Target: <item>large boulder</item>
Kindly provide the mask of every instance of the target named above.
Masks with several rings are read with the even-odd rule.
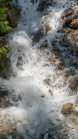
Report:
[[[8,5],[8,10],[5,16],[6,16],[6,20],[9,22],[9,26],[13,28],[16,28],[17,27],[18,19],[18,8],[15,6],[11,4]]]

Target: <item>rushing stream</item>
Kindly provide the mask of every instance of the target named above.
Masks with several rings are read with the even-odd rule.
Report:
[[[61,31],[57,31],[62,29],[63,23],[61,17],[61,13],[66,9],[71,7],[75,7],[77,4],[75,0],[72,1],[68,0],[54,0],[52,6],[50,6],[42,12],[38,12],[37,9],[39,2],[39,0],[33,4],[30,0],[18,0],[17,2],[14,0],[11,2],[16,5],[20,10],[17,28],[10,30],[9,36],[9,40],[11,44],[11,50],[10,54],[11,64],[13,71],[13,75],[8,79],[0,79],[0,83],[2,88],[10,91],[9,98],[12,105],[6,108],[0,108],[0,119],[4,119],[2,120],[5,121],[5,125],[7,130],[13,130],[16,132],[15,136],[8,134],[8,131],[5,134],[7,139],[78,139],[78,131],[73,128],[73,124],[68,117],[65,117],[61,112],[62,107],[64,103],[71,102],[74,106],[76,101],[77,95],[77,91],[73,93],[69,86],[69,82],[64,80],[64,74],[63,74],[66,70],[71,69],[75,70],[77,75],[77,71],[69,62],[69,58],[63,53],[62,48],[59,42],[60,42],[64,33]],[[55,41],[59,49],[60,54],[64,61],[65,68],[61,70],[57,70],[56,66],[53,62],[53,57],[55,57],[55,53],[52,52],[52,42]],[[34,34],[38,31],[42,30],[43,27],[45,29],[43,30],[44,34],[43,37],[39,36],[39,40],[35,40]],[[52,30],[46,31],[44,26],[48,21]],[[44,42],[47,42],[47,48],[40,48]],[[58,60],[55,64],[59,64]],[[71,53],[69,55],[71,58]],[[67,51],[66,55],[68,55]],[[76,95],[73,94],[76,93]]]

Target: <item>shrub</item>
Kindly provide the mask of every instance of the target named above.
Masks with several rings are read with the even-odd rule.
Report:
[[[5,33],[11,28],[8,26],[8,21],[6,21],[6,19],[5,19],[5,14],[8,9],[7,6],[8,6],[8,3],[7,0],[0,0],[0,60],[1,62],[0,65],[1,65],[1,63],[2,63],[2,67],[3,67],[3,63],[2,63],[2,54],[4,54],[5,53],[8,56],[7,51],[8,51],[8,48],[10,45],[6,40],[5,36],[2,35]],[[0,66],[1,67],[1,66]]]

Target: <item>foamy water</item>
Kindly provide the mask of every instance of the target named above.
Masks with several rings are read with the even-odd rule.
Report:
[[[11,79],[5,80],[0,80],[1,86],[2,87],[14,93],[14,95],[15,99],[19,101],[17,103],[13,100],[11,96],[10,100],[14,106],[9,107],[5,109],[0,109],[0,116],[3,117],[4,115],[8,115],[11,120],[12,124],[16,120],[16,124],[15,124],[17,132],[17,139],[23,138],[24,139],[39,139],[42,133],[43,135],[44,133],[44,139],[49,139],[48,135],[48,131],[52,130],[51,131],[52,135],[53,135],[54,139],[59,139],[59,138],[63,139],[63,135],[65,132],[65,124],[69,126],[70,129],[68,134],[68,138],[71,139],[76,139],[75,135],[77,135],[77,132],[72,129],[73,124],[71,123],[69,119],[64,116],[61,112],[62,105],[67,102],[71,102],[71,103],[75,104],[76,98],[76,96],[72,95],[71,97],[69,94],[70,91],[68,82],[65,83],[63,74],[64,70],[60,71],[55,70],[55,65],[49,60],[53,55],[55,56],[56,55],[51,52],[52,45],[52,41],[56,36],[57,38],[57,44],[60,50],[62,50],[62,49],[59,43],[58,43],[61,38],[62,34],[61,33],[57,34],[57,30],[59,30],[62,28],[62,24],[61,13],[67,8],[72,7],[76,5],[76,1],[59,0],[55,0],[54,3],[53,7],[48,8],[48,11],[43,12],[49,14],[47,15],[37,12],[36,8],[37,9],[39,1],[37,3],[33,4],[32,4],[30,0],[21,0],[23,1],[18,0],[17,6],[20,8],[20,12],[18,24],[17,28],[10,31],[9,40],[11,44],[11,62],[14,74],[17,76],[15,77],[13,76],[9,78]],[[38,30],[42,28],[47,21],[48,21],[50,25],[53,28],[37,43],[33,44],[32,38],[33,38],[34,33]],[[43,43],[45,39],[47,40],[48,44],[48,48],[41,51],[39,46]],[[7,135],[7,139],[12,139],[12,135],[8,136]],[[15,0],[11,3],[16,4]],[[48,82],[46,84],[45,81],[47,78]],[[18,100],[19,95],[20,99]]]

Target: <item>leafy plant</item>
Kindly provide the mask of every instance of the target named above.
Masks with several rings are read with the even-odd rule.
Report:
[[[8,57],[7,50],[8,52],[8,48],[10,45],[6,40],[5,36],[2,36],[2,34],[3,34],[9,30],[10,28],[8,25],[8,23],[10,22],[6,21],[5,15],[7,10],[8,10],[7,6],[8,4],[7,0],[0,0],[0,61],[2,61],[1,57],[2,59],[2,54],[4,54],[5,53]],[[2,64],[3,66],[3,63]],[[0,67],[1,67],[1,66],[0,65]]]

